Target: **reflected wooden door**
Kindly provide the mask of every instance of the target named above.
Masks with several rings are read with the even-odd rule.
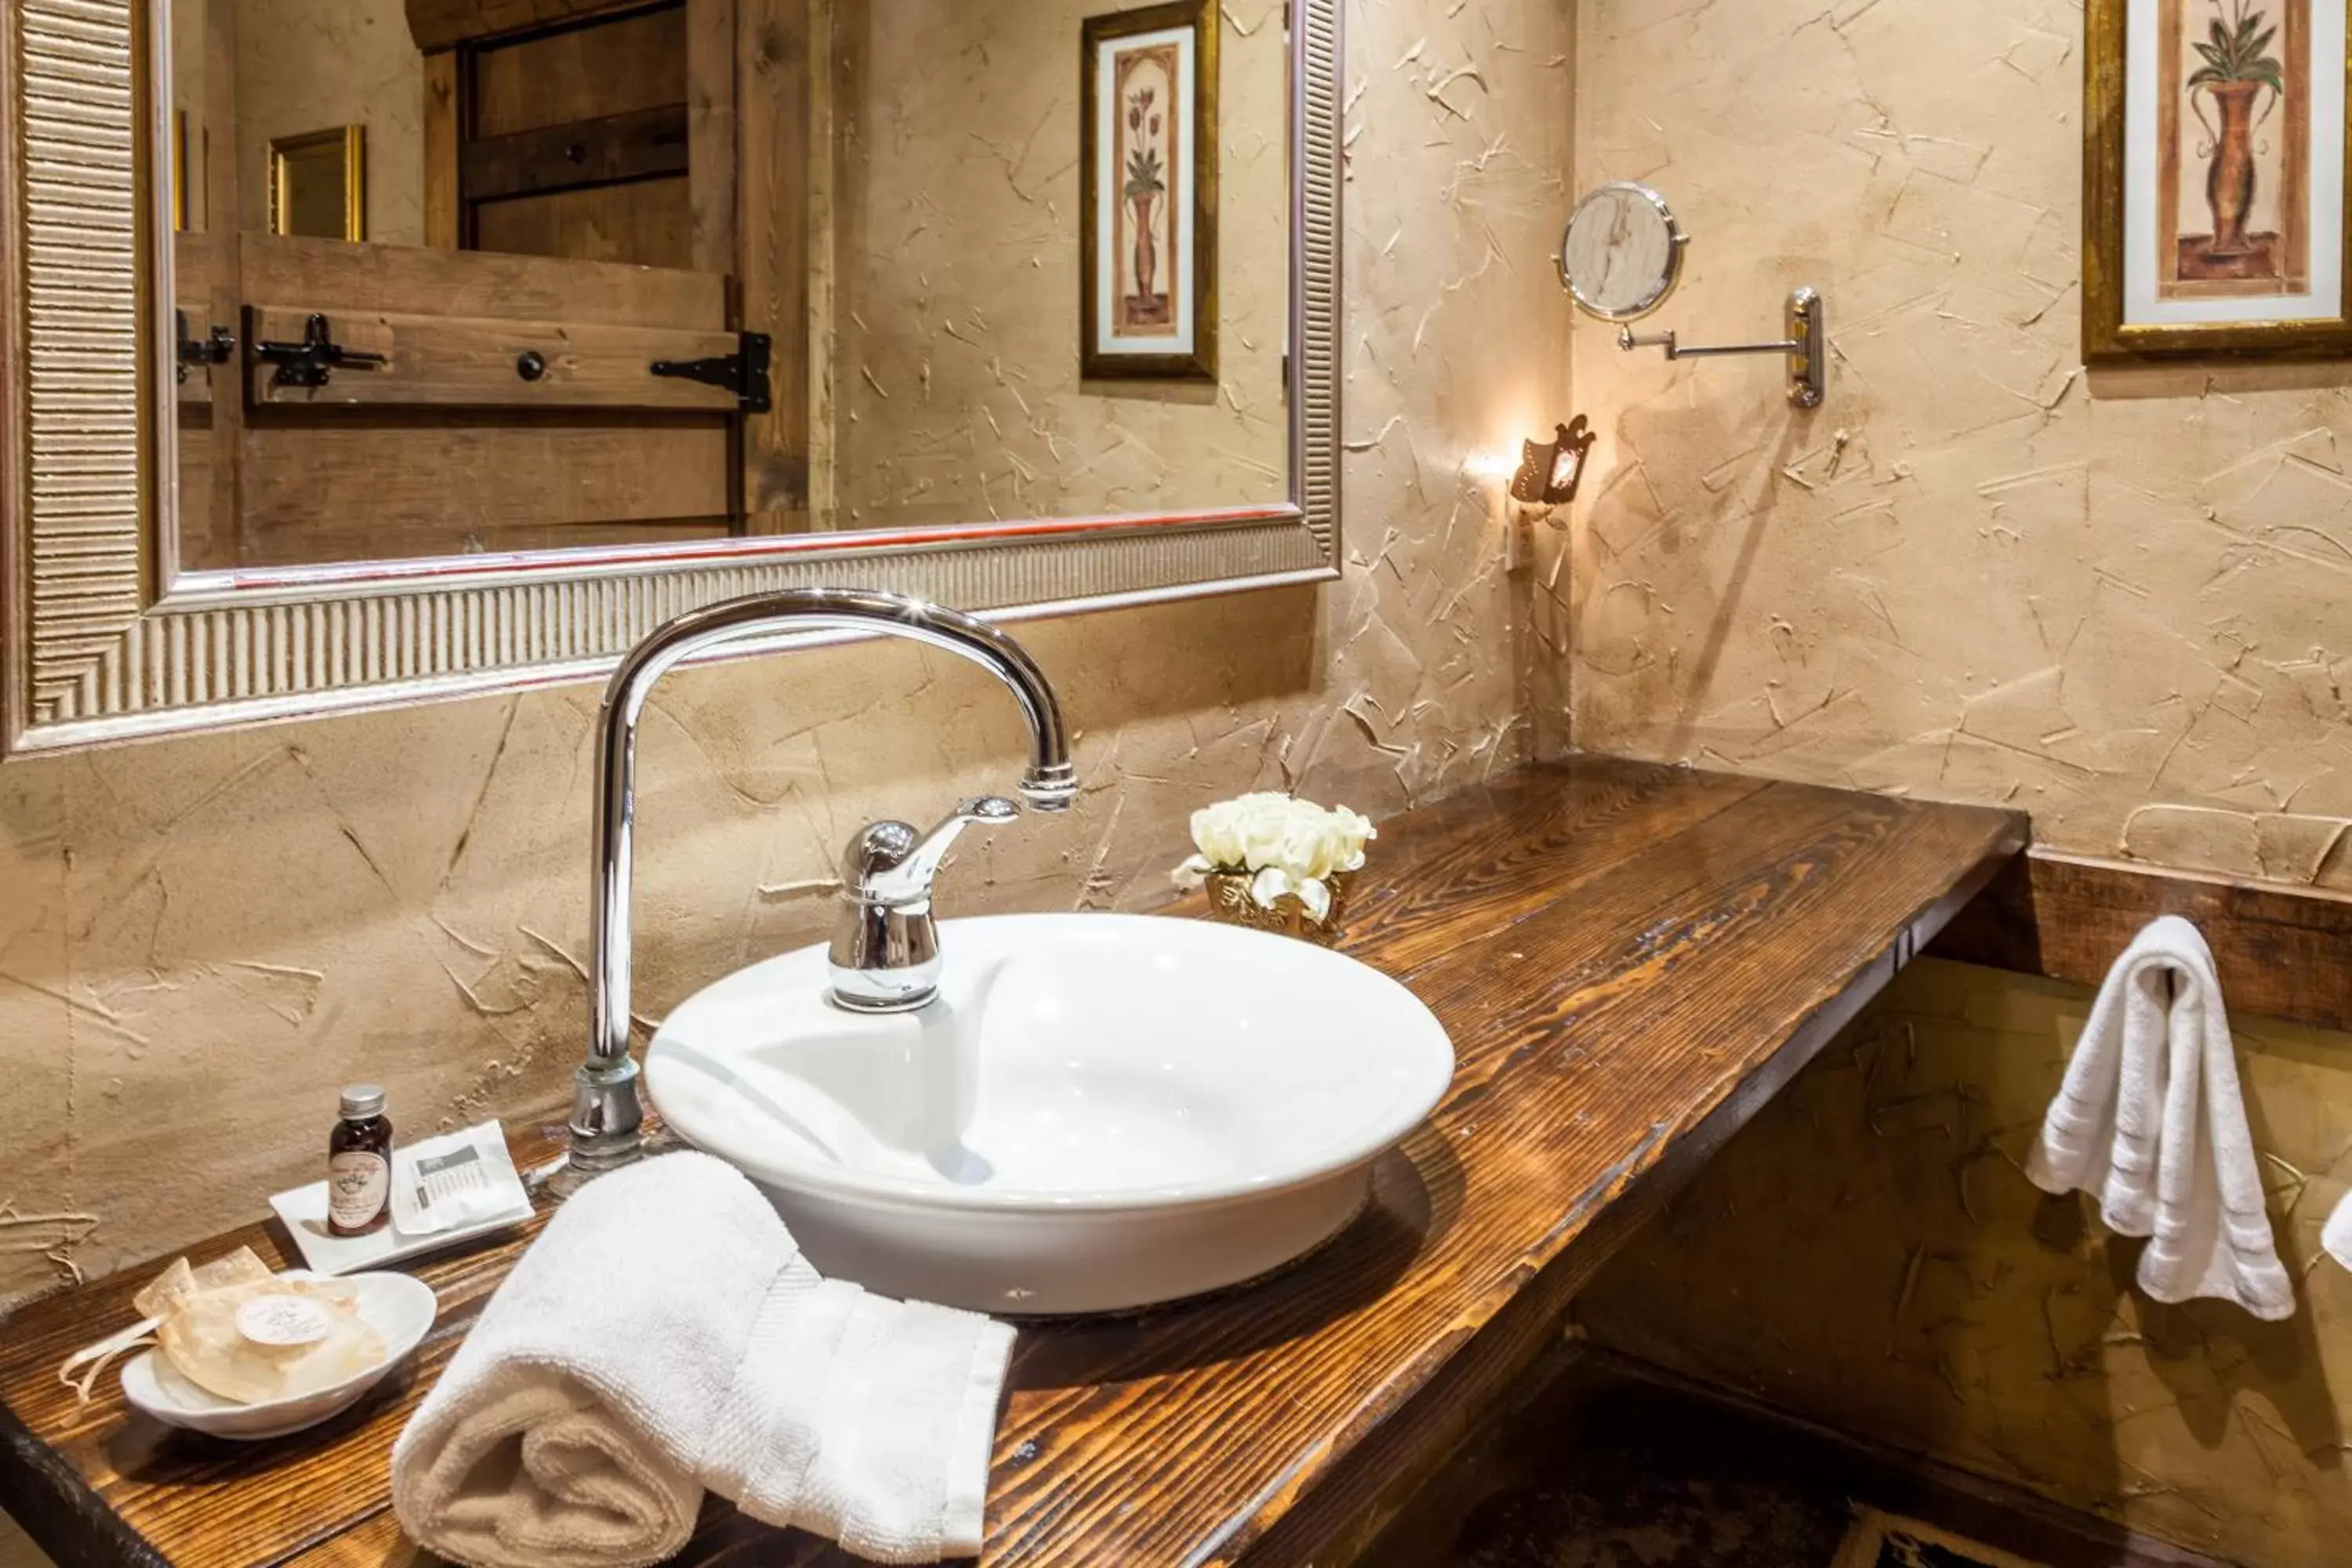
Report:
[[[735,0],[677,0],[618,10],[598,0],[408,0],[425,74],[425,247],[236,232],[182,236],[178,292],[202,329],[233,322],[234,356],[182,382],[181,566],[199,571],[705,540],[744,531],[743,425],[765,412],[759,340],[743,335],[736,280]],[[214,40],[211,115],[232,113],[234,44]],[[238,192],[214,182],[214,209],[235,214]]]

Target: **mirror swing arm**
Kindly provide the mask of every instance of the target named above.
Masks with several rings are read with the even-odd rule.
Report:
[[[1789,398],[1795,406],[1810,409],[1821,407],[1826,396],[1825,305],[1817,289],[1801,287],[1790,292],[1786,308],[1786,337],[1773,342],[1741,344],[1685,346],[1674,331],[1638,336],[1630,324],[1622,328],[1617,341],[1622,351],[1632,352],[1645,347],[1661,347],[1667,361],[1765,354],[1784,354],[1789,361]]]

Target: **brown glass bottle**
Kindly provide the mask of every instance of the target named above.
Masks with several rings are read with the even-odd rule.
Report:
[[[337,1237],[364,1236],[383,1226],[389,1218],[394,1129],[384,1113],[385,1095],[382,1087],[354,1084],[341,1091],[341,1118],[331,1133],[328,1188],[330,1230]]]

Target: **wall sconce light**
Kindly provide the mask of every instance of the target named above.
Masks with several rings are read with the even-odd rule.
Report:
[[[1556,437],[1551,442],[1523,442],[1524,458],[1509,489],[1513,499],[1526,505],[1559,505],[1573,500],[1578,491],[1588,454],[1598,438],[1586,416],[1578,415],[1570,425],[1556,426]]]

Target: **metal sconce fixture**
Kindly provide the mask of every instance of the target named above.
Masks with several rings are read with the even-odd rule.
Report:
[[[1524,441],[1523,460],[1509,487],[1512,499],[1527,505],[1560,505],[1573,500],[1578,493],[1588,454],[1598,438],[1586,416],[1578,415],[1570,425],[1556,426],[1556,436],[1550,442]]]

